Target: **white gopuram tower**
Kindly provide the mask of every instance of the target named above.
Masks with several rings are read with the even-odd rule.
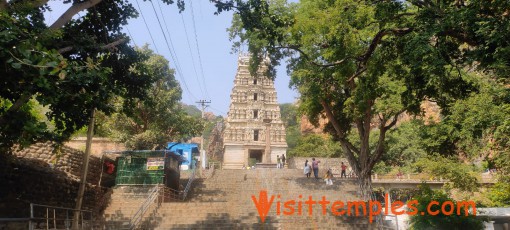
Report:
[[[224,130],[224,145],[223,168],[228,169],[240,169],[244,166],[248,166],[254,163],[276,164],[277,155],[286,154],[287,145],[286,140],[285,128],[281,118],[278,102],[273,80],[262,75],[267,68],[267,63],[262,63],[258,71],[258,77],[251,76],[248,69],[250,56],[246,55],[240,55],[238,61],[238,68],[231,94],[231,101],[229,110],[226,120],[226,126]]]

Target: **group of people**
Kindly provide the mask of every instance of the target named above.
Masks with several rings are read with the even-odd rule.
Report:
[[[315,158],[312,158],[312,162],[310,164],[308,160],[305,161],[304,170],[304,174],[308,177],[306,178],[310,178],[311,174],[312,170],[313,171],[315,179],[320,179],[319,176],[319,165],[320,161],[319,160],[315,160]],[[324,177],[324,179],[327,185],[333,185],[332,179],[333,177],[332,169],[330,168],[329,168],[326,173]],[[342,161],[341,164],[341,178],[344,177],[346,178],[346,171],[347,167]]]
[[[277,157],[277,168],[284,168],[286,159],[284,154],[282,154],[281,158],[278,154]]]

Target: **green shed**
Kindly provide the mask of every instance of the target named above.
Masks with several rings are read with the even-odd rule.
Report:
[[[167,150],[156,150],[152,151],[145,150],[141,151],[123,151],[120,156],[116,158],[116,185],[151,185],[162,184],[170,188],[177,190],[179,189],[179,185],[180,173],[179,169],[180,165],[185,159],[180,155],[174,152]]]

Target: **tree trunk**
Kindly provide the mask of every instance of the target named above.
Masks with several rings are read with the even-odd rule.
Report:
[[[86,183],[87,178],[89,161],[89,158],[91,150],[91,146],[93,135],[94,126],[95,112],[95,108],[93,108],[91,112],[89,126],[88,125],[87,136],[86,147],[85,152],[83,158],[83,162],[81,174],[81,179],[77,197],[77,202],[75,207],[73,220],[72,225],[72,230],[77,230],[83,227],[83,219],[80,227],[80,220],[82,208],[82,204],[85,190],[87,182]]]
[[[368,171],[364,171],[359,174],[358,176],[358,180],[360,191],[359,189],[360,194],[360,198],[365,201],[371,200],[372,198],[372,191],[371,176],[371,172],[369,169]]]

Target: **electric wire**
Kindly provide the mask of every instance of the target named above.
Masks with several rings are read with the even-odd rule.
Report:
[[[145,25],[147,29],[154,46],[157,53],[159,53],[158,49],[154,40],[151,32],[149,28],[143,13],[139,4],[138,0],[136,0],[137,5],[140,13],[144,22]]]
[[[206,85],[202,62],[201,57],[201,53],[199,48],[198,37],[197,33],[195,20],[193,7],[192,0],[190,0],[190,6],[192,18],[194,32],[195,38],[195,42],[197,50],[200,68],[202,81],[202,84],[204,87],[205,92],[207,97],[209,98],[209,96]]]
[[[197,81],[197,83],[202,94],[202,96],[205,96],[203,91],[202,88],[200,81],[198,78],[199,77],[198,73],[196,69],[194,56],[192,51],[187,30],[187,27],[185,23],[183,15],[181,13],[181,20],[183,24],[186,38],[190,54],[192,60],[192,64],[195,74]]]
[[[131,41],[132,41],[136,48],[136,46],[137,46],[135,41],[134,38],[130,32],[129,28],[128,27],[127,25],[126,27],[122,27],[125,28],[127,31],[129,36]],[[121,13],[118,5],[116,4],[118,3],[113,4],[115,5],[115,8],[118,14],[121,15]]]
[[[173,58],[171,47],[170,49],[170,46],[168,40],[161,24],[161,22],[157,13],[154,5],[152,1],[148,1],[150,2],[156,17],[160,28],[165,40],[165,42],[170,53]],[[196,98],[191,92],[188,87],[186,82],[184,79],[180,70],[180,68],[178,68],[178,74],[185,88],[185,89],[192,98],[196,100]],[[176,67],[177,69],[177,64]],[[174,61],[175,63],[175,60]]]
[[[215,111],[219,113],[219,115],[226,114],[228,113],[223,112],[220,110],[214,107],[210,106],[208,107]]]
[[[172,59],[173,60],[176,67],[181,74],[182,76],[182,68],[180,67],[180,63],[173,44],[172,37],[167,24],[166,22],[165,15],[162,10],[162,8],[159,2],[160,1],[157,1],[158,7],[160,11],[161,16],[163,20],[163,22],[165,26],[166,31],[168,35],[168,39],[170,44],[171,49],[170,52]]]

